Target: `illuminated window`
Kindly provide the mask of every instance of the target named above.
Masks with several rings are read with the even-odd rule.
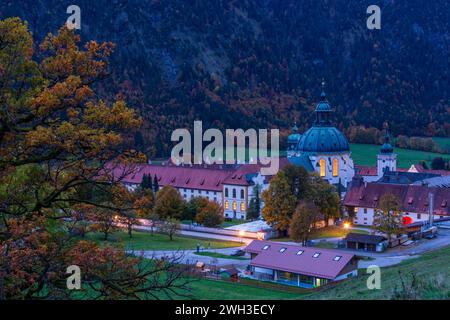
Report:
[[[325,159],[321,159],[319,160],[320,170],[320,175],[321,177],[325,177],[326,173],[326,163]]]
[[[338,175],[338,159],[333,159],[332,164],[332,171],[333,177],[337,177]]]
[[[227,201],[225,201],[225,209],[229,209],[229,202]]]
[[[245,211],[245,203],[243,202],[241,202],[240,207],[240,211],[243,212]]]
[[[232,208],[235,212],[237,209],[237,205],[236,201],[233,201],[232,206]]]

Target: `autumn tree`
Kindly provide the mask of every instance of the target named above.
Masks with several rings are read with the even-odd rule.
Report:
[[[400,209],[400,201],[395,195],[391,194],[385,194],[380,197],[378,208],[376,208],[374,214],[373,229],[379,232],[384,233],[387,235],[389,241],[391,240],[393,235],[399,235],[403,232],[402,225],[402,215]]]
[[[108,59],[114,47],[111,43],[98,43],[92,40],[81,47],[79,34],[62,27],[57,34],[49,34],[39,46],[35,45],[27,24],[15,17],[0,21],[0,253],[0,296],[4,299],[44,299],[71,298],[75,292],[66,290],[66,267],[75,264],[82,268],[83,279],[82,285],[94,299],[129,298],[139,299],[166,293],[170,294],[185,281],[174,281],[182,276],[180,271],[168,260],[165,268],[149,267],[143,270],[140,259],[130,257],[120,250],[78,240],[71,232],[67,221],[76,222],[79,209],[100,210],[109,224],[115,212],[119,210],[112,201],[97,201],[80,191],[88,185],[95,185],[97,189],[110,190],[132,171],[135,163],[145,161],[144,156],[126,148],[125,141],[132,132],[141,125],[141,121],[123,100],[114,101],[109,96],[102,100],[94,89],[105,78],[109,76]]]
[[[207,227],[219,227],[223,223],[224,219],[221,206],[217,202],[211,201],[205,198],[206,200],[206,205],[200,206],[197,213],[195,217],[195,221]]]
[[[181,218],[183,211],[184,203],[183,205],[183,200],[180,194],[176,189],[171,186],[167,185],[162,188],[156,195],[156,199],[155,203],[154,212],[162,219],[172,218],[179,219]]]
[[[287,230],[293,213],[297,203],[297,200],[295,196],[291,191],[291,187],[287,178],[283,171],[279,171],[276,176],[273,177],[270,182],[269,188],[262,193],[262,198],[265,204],[262,210],[262,214],[267,223],[273,226],[278,230],[283,232]]]
[[[313,228],[315,223],[319,220],[320,216],[320,212],[318,207],[312,202],[303,202],[296,207],[295,212],[292,217],[290,221],[289,228],[289,235],[291,239],[297,242],[300,242],[304,245],[306,245],[310,233]]]
[[[154,212],[154,205],[155,201],[153,192],[151,188],[149,189],[138,189],[136,192],[136,198],[134,205],[138,219],[145,219],[150,220],[151,234],[152,236],[154,233],[154,228],[159,220],[159,215]]]
[[[179,220],[169,217],[159,224],[159,232],[168,236],[169,236],[170,241],[172,241],[175,234],[176,235],[180,230],[180,224]]]
[[[335,219],[339,218],[341,209],[341,202],[339,194],[336,192],[336,188],[321,178],[316,174],[312,174],[311,177],[309,194],[307,199],[313,202],[319,209],[323,216],[325,221],[325,225],[328,227],[329,219]]]
[[[308,172],[303,167],[299,166],[291,165],[287,165],[283,170],[291,190],[291,194],[295,196],[298,201],[303,199],[308,196],[308,195],[311,190],[310,176]]]

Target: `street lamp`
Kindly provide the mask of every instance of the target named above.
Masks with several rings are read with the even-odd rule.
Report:
[[[240,241],[242,244],[243,240],[242,238],[244,237],[245,233],[245,231],[244,230],[240,230],[239,233]]]
[[[350,223],[348,222],[344,222],[343,227],[343,228],[347,230],[350,229]]]

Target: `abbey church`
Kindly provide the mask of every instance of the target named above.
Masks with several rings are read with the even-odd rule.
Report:
[[[355,165],[351,156],[350,145],[344,134],[335,127],[333,121],[333,112],[325,93],[322,89],[320,100],[315,109],[315,120],[311,127],[302,134],[298,132],[298,128],[294,125],[287,141],[287,157],[279,159],[279,170],[290,164],[303,167],[309,172],[315,172],[321,177],[336,186],[336,190],[340,191],[343,199],[354,185],[362,183],[380,183],[409,185],[433,178],[444,176],[446,173],[422,170],[419,165],[415,165],[408,169],[398,169],[397,164],[397,156],[391,143],[389,133],[385,135],[384,142],[376,158],[376,166],[372,167]],[[212,201],[216,201],[222,206],[224,217],[234,219],[247,219],[247,210],[252,198],[269,187],[271,176],[266,176],[261,173],[262,164],[210,165],[176,165],[168,161],[162,165],[144,164],[139,166],[133,174],[128,174],[123,181],[129,189],[135,189],[141,182],[144,174],[157,180],[160,187],[170,185],[177,189],[186,202],[195,197],[205,197]],[[118,177],[122,173],[120,168],[116,168],[113,174]]]

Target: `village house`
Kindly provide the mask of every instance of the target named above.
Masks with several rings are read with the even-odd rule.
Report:
[[[354,254],[339,250],[299,246],[267,241],[254,240],[244,250],[251,255],[251,261],[248,268],[251,277],[259,280],[268,281],[307,288],[313,288],[321,286],[334,281],[343,280],[357,275],[357,260]]]
[[[346,194],[344,200],[344,206],[349,216],[353,218],[353,224],[373,226],[375,212],[379,207],[380,200],[384,195],[388,194],[396,196],[400,203],[400,211],[403,216],[403,224],[406,225],[417,222],[424,221],[429,221],[430,204],[429,201],[429,194],[433,194],[433,201],[432,205],[433,211],[433,219],[435,220],[444,218],[450,216],[450,188],[445,188],[431,187],[424,185],[394,184],[388,183],[365,183],[361,177],[354,177],[351,187]]]

